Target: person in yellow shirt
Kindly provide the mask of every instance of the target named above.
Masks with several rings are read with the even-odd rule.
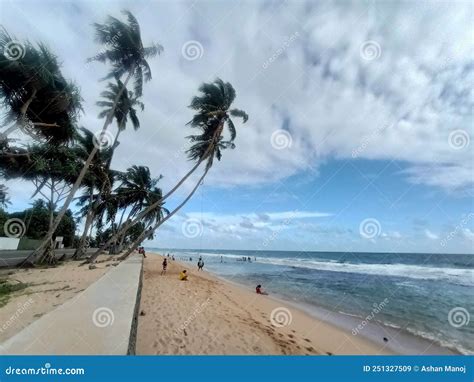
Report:
[[[182,271],[181,271],[179,275],[179,279],[182,281],[186,281],[189,279],[187,279],[188,277],[187,272],[188,271],[184,270]]]

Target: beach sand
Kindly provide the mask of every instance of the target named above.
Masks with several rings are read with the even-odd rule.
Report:
[[[221,355],[242,354],[332,355],[347,354],[392,354],[383,344],[376,344],[312,317],[291,305],[270,296],[257,295],[254,290],[244,288],[222,280],[206,272],[198,272],[195,264],[170,261],[166,275],[161,275],[163,257],[151,254],[145,259],[143,285],[138,322],[137,354],[217,354]],[[177,276],[182,269],[188,269],[189,281],[180,281]]]
[[[18,269],[0,269],[0,279],[7,279],[27,284],[27,288],[10,293],[8,302],[0,308],[0,343],[9,338],[43,315],[51,311],[85,289],[112,268],[113,259],[110,255],[100,255],[97,261],[97,268],[90,270],[87,265],[79,267],[80,261],[68,261],[56,267],[46,268]]]

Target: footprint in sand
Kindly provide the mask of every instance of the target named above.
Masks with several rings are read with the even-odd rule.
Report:
[[[304,339],[306,342],[311,343],[311,340],[307,338],[304,338]]]

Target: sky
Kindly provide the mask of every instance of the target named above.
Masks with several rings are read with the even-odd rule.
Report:
[[[102,48],[94,42],[93,22],[103,22],[108,14],[121,18],[120,9],[129,9],[139,21],[144,44],[161,43],[165,52],[149,61],[154,78],[144,88],[145,111],[140,113],[141,127],[137,133],[130,129],[123,133],[111,167],[122,171],[134,164],[148,166],[154,176],[164,175],[159,184],[166,192],[192,167],[185,154],[192,129],[186,125],[193,113],[187,106],[201,83],[219,78],[232,83],[237,93],[234,105],[250,114],[246,125],[237,120],[236,149],[224,151],[222,160],[216,163],[190,202],[156,232],[154,240],[146,243],[148,247],[208,249],[252,249],[269,250],[474,253],[473,90],[473,6],[471,2],[311,1],[13,1],[1,0],[0,23],[19,41],[45,42],[61,60],[65,77],[73,80],[81,87],[85,111],[79,124],[97,132],[103,127],[95,104],[106,83],[99,80],[108,72],[108,65],[85,62]],[[11,210],[20,210],[31,204],[32,184],[14,179],[6,183],[10,190]],[[201,174],[199,170],[165,205],[172,210],[190,191]]]

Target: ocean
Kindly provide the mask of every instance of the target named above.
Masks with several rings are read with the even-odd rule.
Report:
[[[174,254],[177,260],[188,260],[192,258],[193,266],[201,255],[205,263],[205,269],[224,279],[253,288],[259,283],[272,295],[279,297],[322,319],[350,330],[352,335],[361,335],[376,341],[385,340],[394,351],[404,354],[437,353],[431,344],[436,344],[438,348],[457,353],[474,354],[474,326],[470,316],[474,311],[473,287],[474,283],[474,255],[458,254],[372,253],[309,252],[273,251],[210,250],[164,250],[149,248],[150,251]]]

